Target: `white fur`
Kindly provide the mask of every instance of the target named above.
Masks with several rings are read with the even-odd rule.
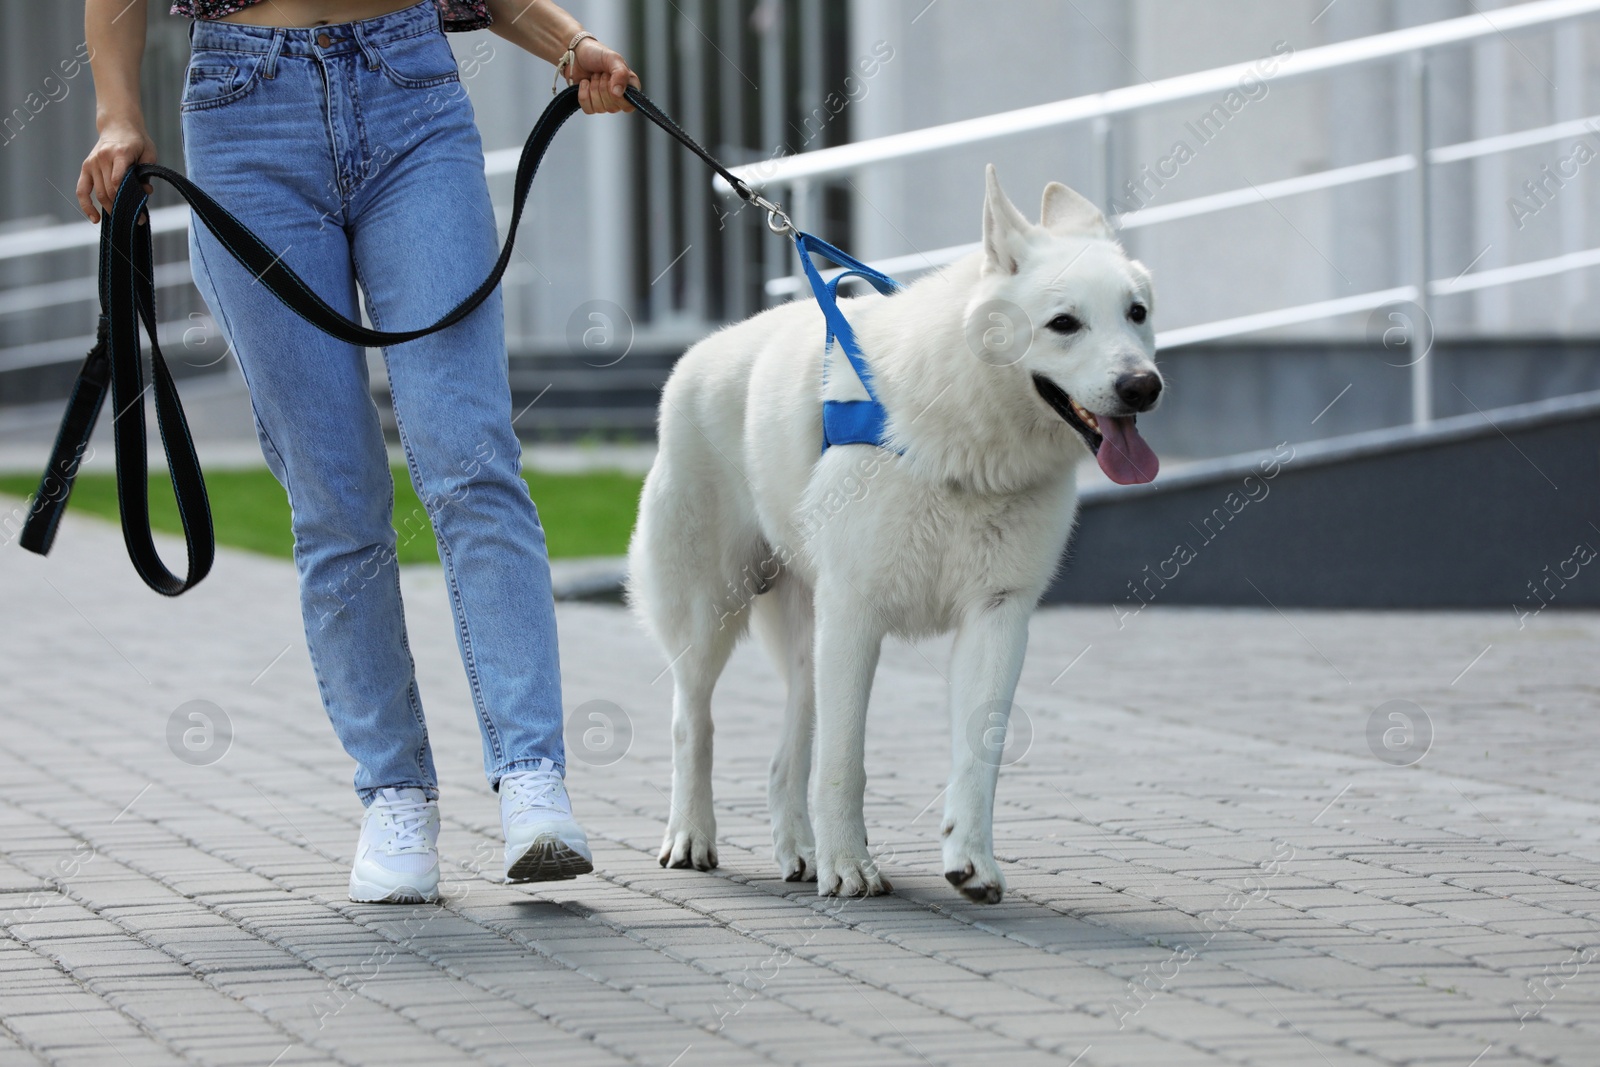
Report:
[[[996,761],[979,759],[967,739],[971,721],[991,707],[1009,708],[1023,659],[1030,614],[1054,573],[1077,509],[1074,467],[1088,452],[1083,440],[1036,392],[1030,376],[1043,373],[1095,414],[1124,414],[1112,384],[1121,373],[1154,371],[1152,326],[1128,320],[1130,302],[1152,303],[1149,272],[1126,257],[1100,214],[1088,201],[1055,182],[1045,190],[1040,226],[1030,225],[1006,198],[989,167],[982,251],[891,296],[842,299],[888,413],[892,450],[849,444],[820,453],[824,321],[810,297],[768,310],[701,341],[683,356],[662,394],[658,457],[646,480],[630,554],[630,600],[673,664],[673,756],[672,807],[660,856],[663,865],[707,869],[717,863],[712,791],[711,691],[735,643],[752,620],[788,683],[788,701],[768,784],[775,858],[786,879],[817,879],[820,894],[872,895],[891,888],[868,853],[862,808],[864,719],[882,638],[957,631],[950,671],[953,759],[943,823],[945,875],[970,899],[998,902],[1005,882],[991,852]],[[978,359],[966,337],[991,325],[972,317],[992,300],[1010,301],[1034,323],[1032,343],[1017,362]],[[1043,325],[1068,311],[1086,327],[1066,337]]]

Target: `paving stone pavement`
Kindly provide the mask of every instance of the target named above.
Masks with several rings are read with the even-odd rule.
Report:
[[[897,892],[887,899],[828,901],[774,876],[763,789],[781,698],[774,672],[752,646],[737,653],[718,692],[717,799],[722,869],[708,873],[661,870],[654,859],[668,804],[668,689],[663,658],[621,608],[576,603],[559,606],[566,703],[596,735],[576,744],[568,781],[596,847],[596,875],[547,887],[497,885],[497,809],[481,777],[479,743],[437,570],[403,575],[414,650],[443,780],[446,903],[440,908],[355,905],[343,896],[360,807],[315,693],[287,564],[228,551],[196,592],[166,601],[138,584],[113,527],[69,516],[48,561],[23,553],[0,523],[0,923],[0,1063],[292,1065],[480,1062],[513,1065],[913,1064],[1260,1065],[1600,1063],[1600,776],[1595,775],[1597,615],[1547,611],[1520,626],[1513,613],[1393,613],[1148,609],[1119,623],[1106,607],[1038,612],[1017,703],[1023,708],[997,798],[996,841],[1010,891],[996,907],[966,903],[940,876],[939,798],[948,758],[943,642],[887,646],[869,722],[868,829]],[[212,701],[232,729],[181,736],[188,701]],[[627,719],[606,735],[589,701],[613,702]]]

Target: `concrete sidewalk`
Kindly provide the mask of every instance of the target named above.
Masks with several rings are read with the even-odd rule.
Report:
[[[782,696],[772,671],[752,646],[738,652],[719,690],[717,783],[721,870],[662,871],[654,859],[669,801],[666,663],[622,609],[578,603],[559,606],[574,801],[596,844],[596,875],[546,888],[499,886],[497,808],[481,777],[479,740],[436,567],[404,575],[413,646],[442,776],[448,901],[442,908],[353,905],[343,895],[359,812],[304,654],[290,565],[227,551],[196,592],[168,601],[139,585],[113,527],[69,516],[49,560],[0,547],[0,724],[0,915],[0,1064],[654,1064],[1260,1065],[1600,1063],[1600,827],[1595,614],[1433,615],[1145,609],[1119,630],[1109,608],[1039,612],[1018,701],[1024,712],[1001,784],[995,836],[1011,889],[1000,906],[968,904],[940,876],[939,799],[947,764],[942,642],[887,647],[869,726],[869,834],[897,888],[892,898],[829,902],[773,876],[763,786]]]

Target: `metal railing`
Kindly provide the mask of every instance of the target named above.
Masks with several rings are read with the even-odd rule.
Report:
[[[1490,288],[1600,265],[1600,248],[1438,280],[1430,270],[1430,168],[1585,134],[1600,134],[1600,115],[1432,148],[1428,104],[1430,53],[1441,48],[1542,27],[1600,12],[1600,0],[1537,0],[1527,3],[1300,51],[1279,60],[1271,73],[1262,74],[1254,60],[1069,99],[877,138],[733,168],[739,178],[773,198],[804,203],[818,180],[857,173],[867,168],[1006,137],[1089,122],[1096,150],[1095,171],[1103,177],[1102,203],[1115,225],[1123,229],[1145,227],[1391,176],[1407,177],[1404,285],[1166,330],[1157,334],[1158,347],[1167,349],[1371,310],[1399,302],[1414,303],[1426,320],[1432,297]],[[1112,211],[1110,119],[1233,89],[1248,75],[1273,85],[1397,58],[1406,60],[1408,76],[1401,125],[1408,153],[1118,214]],[[966,244],[875,260],[871,265],[888,273],[934,268],[973,252],[979,245]],[[1431,360],[1417,357],[1411,364],[1412,420],[1419,425],[1431,420]],[[792,275],[768,282],[768,293],[780,296],[798,290],[804,280]],[[718,192],[731,196],[732,189],[720,176],[713,181]]]

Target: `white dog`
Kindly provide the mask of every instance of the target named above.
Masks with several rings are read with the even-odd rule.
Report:
[[[1075,465],[1091,451],[1113,481],[1149,482],[1158,462],[1135,428],[1135,414],[1153,408],[1163,383],[1155,367],[1150,273],[1124,253],[1103,216],[1089,201],[1057,182],[1046,186],[1039,226],[1025,220],[988,168],[982,251],[897,293],[842,300],[887,415],[887,447],[856,443],[821,449],[825,321],[812,299],[795,300],[716,333],[687,351],[666,385],[660,409],[658,455],[644,485],[639,520],[630,548],[630,601],[663,647],[674,678],[672,799],[660,863],[704,870],[717,865],[712,789],[712,688],[751,618],[787,680],[787,706],[768,785],[775,859],[786,880],[817,879],[819,894],[874,895],[891,889],[869,852],[864,823],[864,720],[882,638],[891,633],[912,638],[956,630],[950,673],[953,757],[942,826],[945,877],[973,901],[999,902],[1005,882],[992,853],[992,812],[999,764],[992,741],[1008,712],[1024,656],[1030,616],[1061,559],[1076,511]]]

